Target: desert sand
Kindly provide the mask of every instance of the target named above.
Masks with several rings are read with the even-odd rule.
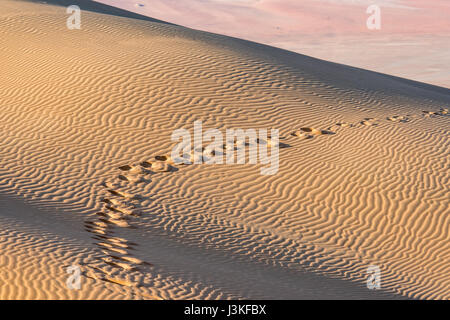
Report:
[[[0,1],[0,282],[0,299],[362,299],[450,299],[449,118],[450,93],[448,89],[329,62],[256,43],[185,28],[81,1]],[[201,120],[205,128],[274,128],[280,131],[279,170],[275,175],[260,175],[260,165],[174,165],[168,156],[174,146],[171,133],[178,128],[192,129],[195,120]],[[66,6],[75,2],[82,7],[82,30],[68,30]],[[366,287],[367,267],[376,264],[381,270],[381,289],[371,291]],[[78,265],[82,272],[81,289],[67,289],[67,266]]]

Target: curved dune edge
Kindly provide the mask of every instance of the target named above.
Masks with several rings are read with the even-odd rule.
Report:
[[[82,30],[65,29],[65,8],[19,1],[3,1],[0,6],[0,32],[5,44],[0,51],[0,102],[0,192],[3,196],[0,243],[3,255],[0,276],[8,285],[0,291],[0,298],[78,298],[219,299],[242,298],[426,298],[446,299],[450,297],[448,164],[449,92],[439,88],[322,61],[265,46],[179,27],[83,11]],[[172,164],[159,165],[156,171],[142,163],[169,161],[154,157],[168,154],[174,144],[169,137],[176,128],[192,129],[194,120],[202,120],[205,128],[277,128],[287,148],[280,149],[280,169],[275,176],[261,176],[259,166],[193,165],[168,170]],[[65,267],[73,262],[81,265],[86,283],[80,291],[64,289]],[[382,270],[382,290],[372,291],[365,288],[366,268],[377,264]]]

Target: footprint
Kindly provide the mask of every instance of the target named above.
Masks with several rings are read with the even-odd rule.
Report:
[[[104,280],[102,279],[106,276],[111,276],[111,272],[109,270],[100,268],[101,267],[94,266],[89,267],[91,268],[90,272],[87,272],[83,274],[85,276],[92,279],[97,280]]]
[[[426,111],[421,111],[426,115],[431,116],[435,115],[439,115],[439,114],[438,112]]]
[[[128,165],[123,165],[125,166],[120,166],[119,169],[123,171],[128,171],[132,169],[132,167]]]
[[[102,251],[108,258],[111,254],[110,250],[111,251],[115,253],[122,254],[122,255],[126,255],[129,253],[124,249],[122,249],[113,247],[109,247],[98,245],[101,246],[103,250]]]
[[[129,174],[136,175],[144,175],[149,173],[149,171],[145,169],[141,166],[134,166],[129,172]]]
[[[111,218],[116,219],[124,219],[132,215],[134,215],[129,210],[125,208],[125,209],[118,207],[117,207],[110,205],[105,205],[105,208],[108,210],[106,214],[109,216],[102,219],[107,219]],[[99,218],[100,220],[103,218]]]
[[[223,147],[224,151],[235,151],[239,150],[239,149],[236,144],[237,143],[231,143],[229,144],[224,144]]]
[[[314,138],[312,137],[314,136],[305,132],[303,132],[299,130],[296,131],[290,134],[293,136],[295,136],[303,140],[308,139]]]
[[[103,198],[101,201],[109,205],[110,205],[114,206],[118,208],[122,208],[126,210],[132,210],[137,209],[138,206],[139,208],[139,203],[134,202],[129,199],[119,198],[121,199],[107,198]],[[124,201],[124,200],[128,200],[129,201]]]
[[[385,118],[390,121],[397,122],[406,122],[409,120],[404,116],[394,116],[390,117]]]
[[[97,223],[90,221],[85,221],[85,230],[88,230],[86,231],[94,233],[98,234],[105,235],[107,234],[107,225],[101,225],[100,227],[99,223],[95,224]]]
[[[290,148],[291,146],[291,145],[284,143],[280,142],[279,141],[278,146],[280,149],[286,148]]]
[[[123,260],[130,263],[135,264],[139,264],[137,265],[144,264],[144,261],[141,260],[137,258],[129,256],[121,256],[123,257],[119,257]],[[146,263],[146,264],[151,265],[151,264]]]
[[[106,235],[108,233],[105,230],[101,229],[94,228],[96,229],[87,230],[90,232],[102,235]]]
[[[107,223],[106,223],[102,221],[96,221],[92,223],[94,224],[92,225],[94,225],[99,228],[104,229],[106,229],[108,227]]]
[[[117,168],[123,172],[118,175],[116,181],[105,181],[100,184],[110,196],[100,199],[104,204],[104,210],[94,213],[95,221],[85,221],[85,229],[92,234],[91,238],[95,240],[95,244],[105,256],[100,259],[105,263],[115,268],[127,271],[138,270],[136,266],[145,265],[151,266],[153,265],[129,254],[129,250],[133,250],[133,247],[138,245],[130,242],[125,239],[112,236],[115,227],[128,228],[136,228],[131,226],[129,221],[133,217],[137,217],[141,215],[141,211],[137,209],[140,205],[140,201],[144,198],[139,195],[134,195],[121,190],[125,187],[123,182],[137,183],[147,181],[141,176],[155,172],[167,172],[176,171],[180,170],[172,165],[176,164],[170,156],[163,155],[161,156],[155,156],[153,161],[144,161],[136,165],[124,165]],[[95,278],[127,286],[136,285],[129,281],[118,278],[114,278],[106,271],[92,266],[100,275]],[[302,132],[306,132],[311,135],[335,134],[330,131],[307,128],[301,128]],[[257,143],[266,144],[270,146],[275,143],[269,136],[267,141],[256,140]],[[280,148],[285,148],[290,147],[290,145],[276,142]],[[202,147],[200,156],[204,158],[205,147]],[[215,150],[211,150],[208,155],[215,155]],[[224,144],[223,147],[226,151],[229,147]]]
[[[258,143],[263,144],[267,144],[268,147],[277,146],[281,149],[282,148],[287,148],[291,147],[290,145],[282,142],[277,142],[273,141],[270,137],[265,141],[260,141],[258,138],[257,141]]]
[[[323,135],[330,135],[335,134],[334,132],[327,130],[323,130],[314,128],[306,127],[299,128],[301,129],[291,133],[292,136],[295,136],[302,139],[310,139],[314,137],[314,136]]]
[[[119,170],[125,171],[130,175],[148,174],[149,172],[146,170],[140,165],[136,165],[130,166],[131,165],[126,165],[118,168],[121,169]]]
[[[108,192],[115,196],[121,197],[127,199],[136,199],[140,197],[122,191],[111,189],[107,189]]]
[[[120,180],[132,183],[137,183],[146,182],[144,181],[146,180],[139,176],[127,175],[119,175],[118,177]]]
[[[114,247],[110,244],[102,242],[99,242],[95,244],[98,244],[96,245],[107,248],[111,248]]]
[[[117,268],[120,268],[127,271],[131,271],[136,269],[136,267],[131,264],[124,262],[116,262],[111,260],[113,259],[111,259],[106,258],[102,260],[107,264]]]
[[[449,109],[447,108],[441,108],[439,112],[427,111],[422,111],[425,115],[426,116],[430,116],[428,117],[439,115],[444,116],[442,115],[447,115],[449,111]]]
[[[121,183],[120,182],[106,181],[105,181],[100,184],[101,186],[106,188],[109,189],[117,189],[121,187]]]
[[[346,122],[339,122],[341,123],[336,123],[337,126],[345,128],[343,127],[352,127],[352,125]]]
[[[360,122],[362,125],[369,126],[376,126],[379,124],[374,122],[378,120],[379,119],[373,118],[364,118],[364,120]]]
[[[144,161],[140,164],[140,165],[145,168],[151,168],[152,164],[152,162]]]
[[[316,135],[329,134],[333,134],[333,132],[325,130],[315,129],[317,128],[302,127],[304,128],[300,128],[300,131],[310,133],[308,134]]]
[[[121,254],[126,255],[129,253],[124,249],[128,249],[128,247],[126,248],[120,247],[116,247],[115,245],[105,242],[97,242],[96,245],[101,247],[101,248],[115,252]],[[111,255],[107,252],[106,252],[108,256]]]
[[[152,163],[152,170],[156,172],[169,172],[173,170],[173,167],[168,164],[169,163],[163,162],[158,162],[160,161]]]
[[[101,217],[107,217],[107,214],[102,212],[96,212],[95,214]]]
[[[141,293],[140,295],[147,298],[154,300],[164,300],[164,298],[153,295],[148,294],[144,293]]]

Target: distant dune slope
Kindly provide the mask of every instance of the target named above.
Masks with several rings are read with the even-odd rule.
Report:
[[[0,291],[1,298],[189,298],[208,299],[253,298],[295,299],[302,298],[450,298],[449,125],[450,90],[323,61],[267,46],[172,25],[87,11],[82,11],[82,30],[67,30],[65,7],[32,2],[4,0],[0,4],[0,221],[1,279],[8,285]],[[280,170],[273,176],[260,175],[260,165],[197,165],[175,166],[163,156],[169,154],[175,143],[171,141],[172,131],[181,128],[192,129],[195,120],[202,120],[204,128],[271,128],[280,129]],[[86,277],[81,291],[68,291],[64,284],[68,264],[78,263]],[[366,289],[366,270],[371,264],[381,268],[382,288],[376,291]],[[330,131],[334,134],[313,135],[308,128]],[[26,277],[27,272],[36,272],[40,277]]]

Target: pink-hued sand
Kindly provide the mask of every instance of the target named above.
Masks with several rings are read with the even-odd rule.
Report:
[[[66,29],[67,12],[62,0],[52,0],[53,4],[21,0],[1,0],[0,13],[0,299],[372,299],[387,298],[450,299],[449,94],[448,89],[337,64],[261,44],[127,15],[120,16],[111,9],[94,7],[90,1],[77,1],[82,8],[82,30]],[[184,128],[192,132],[194,121],[201,121],[205,129],[278,129],[280,134],[279,169],[275,175],[261,175],[261,165],[201,164],[177,165],[171,157],[173,130]],[[83,275],[80,291],[67,288],[67,267],[78,264]],[[368,266],[378,266],[381,273],[381,289],[371,291],[366,285]],[[260,147],[275,140],[253,139],[247,144]],[[227,142],[222,153],[247,146]],[[423,66],[417,63],[414,68],[419,74]]]
[[[326,60],[416,80],[450,88],[450,18],[450,2],[445,0],[394,0],[372,1],[312,0],[267,0],[259,1],[231,0],[227,1],[207,0],[96,0],[121,8],[188,27],[259,42]],[[367,7],[375,3],[381,7],[381,30],[367,30],[366,21],[369,16],[366,12]]]

